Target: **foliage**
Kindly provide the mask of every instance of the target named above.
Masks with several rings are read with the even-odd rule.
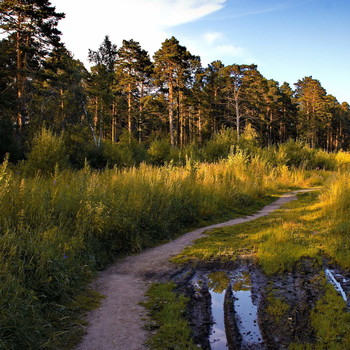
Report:
[[[27,160],[23,164],[23,169],[25,174],[32,175],[39,173],[44,175],[53,174],[56,170],[60,170],[66,168],[68,158],[66,154],[66,150],[63,135],[57,136],[51,130],[44,128],[34,136],[30,152],[27,156]]]
[[[214,135],[206,144],[203,148],[203,156],[206,161],[210,162],[217,161],[221,159],[227,158],[232,148],[237,142],[237,136],[234,130],[227,129],[225,130],[221,130],[218,134],[214,134]]]
[[[150,158],[151,165],[152,164],[157,165],[163,165],[169,160],[170,153],[171,151],[171,147],[169,143],[166,139],[159,139],[161,140],[156,140],[152,141],[149,148],[147,152]]]

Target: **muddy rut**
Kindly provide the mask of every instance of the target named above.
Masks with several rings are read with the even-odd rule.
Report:
[[[147,312],[138,304],[144,300],[144,295],[153,276],[160,276],[175,268],[168,260],[179,253],[194,241],[202,236],[204,232],[212,229],[244,223],[267,215],[288,202],[295,199],[298,193],[305,192],[311,190],[299,190],[284,194],[277,200],[271,204],[266,206],[254,215],[240,218],[198,229],[183,235],[177,239],[168,243],[145,251],[137,255],[129,256],[116,262],[108,268],[99,274],[92,287],[105,296],[100,307],[89,314],[87,318],[88,323],[87,332],[77,350],[142,350],[147,348],[143,345],[149,333],[143,327]]]

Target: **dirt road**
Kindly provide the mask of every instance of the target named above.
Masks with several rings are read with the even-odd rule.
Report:
[[[87,319],[89,323],[85,337],[76,350],[145,350],[144,343],[147,337],[147,331],[143,330],[144,320],[146,316],[144,308],[138,304],[144,300],[144,295],[148,287],[149,280],[148,276],[155,274],[160,274],[172,268],[169,258],[181,252],[183,248],[189,245],[195,240],[201,237],[204,232],[211,229],[239,224],[264,216],[279,208],[284,204],[296,198],[297,193],[309,191],[310,190],[297,190],[283,195],[277,200],[252,216],[240,218],[198,229],[188,233],[171,242],[145,251],[137,255],[129,256],[116,262],[100,274],[93,284],[93,288],[106,296],[100,307],[89,314]]]

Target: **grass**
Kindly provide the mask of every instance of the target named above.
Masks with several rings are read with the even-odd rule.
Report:
[[[210,260],[233,261],[244,255],[249,255],[258,262],[267,274],[275,274],[291,270],[296,262],[305,257],[315,258],[321,265],[321,257],[325,256],[344,269],[350,269],[349,243],[350,231],[349,211],[345,199],[340,200],[345,203],[336,203],[342,208],[334,209],[335,204],[329,202],[331,188],[327,187],[321,193],[315,192],[298,195],[299,200],[290,202],[281,209],[266,217],[242,224],[210,231],[207,236],[196,241],[192,246],[188,247],[173,260],[180,263],[195,260]],[[329,181],[339,181],[333,179]],[[346,186],[343,191],[347,191]]]
[[[291,308],[290,307],[286,302],[281,299],[274,296],[273,293],[270,293],[267,298],[267,301],[268,305],[266,309],[266,311],[274,320],[274,322],[278,324],[287,311]]]
[[[350,348],[350,315],[342,298],[331,285],[327,284],[324,278],[324,294],[311,311],[311,324],[315,331],[316,338],[316,342],[311,344],[301,344],[295,343],[290,345],[289,350],[326,350],[330,349],[335,350],[342,350]]]
[[[306,225],[308,222],[317,223],[320,215],[316,202],[317,198],[317,193],[308,193],[299,196],[299,200],[288,203],[284,209],[275,212],[268,216],[252,221],[230,227],[223,228],[210,231],[207,236],[196,241],[192,246],[188,247],[179,255],[173,260],[179,262],[194,260],[210,260],[231,261],[235,260],[244,255],[248,255],[257,260],[267,274],[272,274],[285,271],[289,269],[302,257],[314,257],[318,256],[320,245],[317,238],[310,231],[310,225]],[[316,226],[312,225],[312,230],[317,230]]]
[[[147,293],[147,300],[143,305],[148,309],[151,320],[147,327],[151,330],[156,330],[155,334],[147,342],[148,346],[153,350],[169,350],[180,349],[194,350],[199,348],[193,343],[191,336],[191,330],[186,317],[186,311],[188,300],[187,298],[174,292],[176,285],[172,282],[167,283],[158,283],[152,284]]]
[[[322,257],[326,257],[332,262],[345,269],[350,269],[349,249],[350,225],[350,187],[347,174],[339,173],[329,179],[321,193],[316,192],[300,194],[297,200],[289,203],[279,210],[268,216],[243,224],[211,231],[207,236],[196,241],[192,246],[187,248],[173,260],[179,263],[191,261],[231,261],[247,255],[258,263],[267,275],[273,275],[280,274],[293,269],[302,258],[312,258],[322,269]],[[316,336],[316,343],[310,344],[291,344],[289,349],[350,349],[350,316],[343,299],[324,278],[322,295],[311,312],[311,324]],[[269,294],[267,312],[278,321],[285,314],[289,307],[284,301]]]
[[[323,175],[314,180],[311,174],[302,170],[289,170],[284,166],[273,167],[264,159],[257,157],[248,157],[241,152],[215,164],[199,164],[190,162],[184,167],[167,166],[162,168],[143,165],[137,168],[94,171],[87,166],[79,171],[61,170],[57,167],[51,176],[37,174],[31,177],[23,177],[15,168],[11,170],[6,161],[0,166],[0,275],[1,282],[0,295],[0,337],[3,349],[56,349],[62,331],[68,334],[73,322],[71,303],[96,270],[103,268],[118,255],[134,253],[173,238],[187,228],[197,226],[204,221],[209,222],[229,214],[247,212],[263,204],[269,194],[285,191],[289,188],[308,186],[323,179]]]

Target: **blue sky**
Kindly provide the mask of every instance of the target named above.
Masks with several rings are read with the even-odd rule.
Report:
[[[123,39],[133,39],[140,42],[141,46],[152,55],[161,45],[162,41],[173,35],[194,54],[200,56],[204,65],[219,59],[226,65],[236,63],[240,64],[249,63],[256,63],[260,72],[268,79],[275,79],[282,84],[285,80],[292,85],[304,77],[310,75],[319,80],[328,93],[334,95],[339,102],[350,101],[350,0],[184,0],[98,0],[99,7],[84,0],[51,0],[58,10],[66,13],[66,19],[61,21],[60,28],[63,32],[63,40],[76,57],[86,63],[88,48],[97,49],[106,33],[119,48]]]

